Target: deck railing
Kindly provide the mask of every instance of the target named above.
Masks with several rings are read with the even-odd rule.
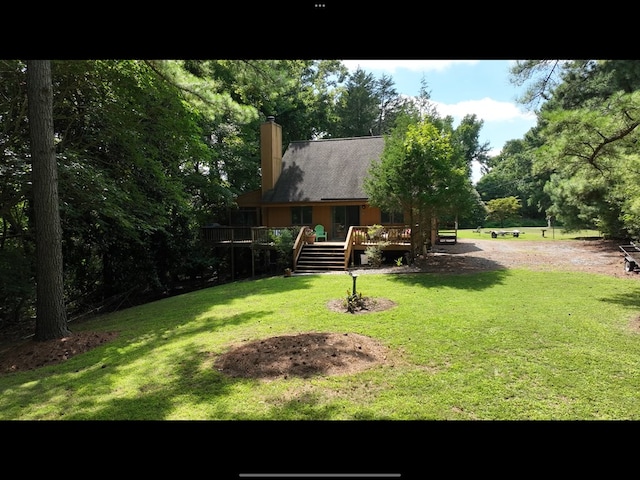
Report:
[[[293,238],[297,237],[301,227],[276,227],[222,226],[206,226],[201,228],[204,239],[214,243],[225,244],[245,243],[250,244],[270,245],[274,243],[273,239],[279,235],[282,230],[291,230]]]
[[[252,236],[252,227],[239,227],[217,226],[206,226],[201,228],[203,239],[217,243],[251,242]]]
[[[284,230],[290,230],[294,239],[293,250],[293,265],[296,265],[304,244],[303,227],[259,227],[217,226],[206,226],[201,228],[204,239],[219,245],[257,247],[270,248],[275,245],[274,239]],[[379,236],[375,237],[368,226],[352,226],[348,229],[344,243],[344,265],[346,270],[352,258],[354,251],[362,250],[366,247],[384,243],[384,248],[395,249],[410,248],[411,240],[411,228],[406,226],[386,226],[379,232]]]
[[[407,226],[384,226],[377,236],[373,236],[369,226],[355,226],[350,228],[348,239],[352,245],[374,245],[383,242],[388,245],[401,245],[410,244],[411,240],[411,228]]]
[[[204,239],[217,243],[255,243],[265,245],[272,244],[274,237],[278,236],[281,231],[286,229],[291,231],[296,244],[300,244],[302,227],[276,227],[222,226],[206,226],[201,228]],[[389,245],[402,245],[410,243],[411,231],[410,227],[404,226],[385,226],[378,237],[374,237],[369,233],[370,226],[350,226],[346,236],[345,245],[373,245],[383,241]]]

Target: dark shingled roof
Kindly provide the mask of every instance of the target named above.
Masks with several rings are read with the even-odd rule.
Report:
[[[273,190],[265,193],[263,201],[273,203],[360,199],[366,199],[367,196],[363,189],[363,181],[372,162],[380,159],[384,146],[384,138],[379,136],[360,137],[294,142],[290,143],[283,156],[282,172]]]

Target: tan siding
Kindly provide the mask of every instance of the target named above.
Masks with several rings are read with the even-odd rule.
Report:
[[[375,224],[380,224],[381,220],[381,216],[380,209],[376,207],[367,206],[367,207],[361,210],[360,218],[362,226],[367,226]]]
[[[255,190],[241,195],[237,196],[237,203],[239,207],[256,207],[261,205],[262,190]]]
[[[331,207],[326,205],[320,206],[314,206],[312,216],[314,224],[312,226],[313,228],[317,224],[321,224],[324,226],[329,238],[331,238],[332,233],[331,230]]]
[[[272,207],[265,210],[265,226],[272,227],[281,227],[290,226],[291,218],[290,207]]]

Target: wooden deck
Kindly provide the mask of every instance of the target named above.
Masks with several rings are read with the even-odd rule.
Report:
[[[275,249],[274,239],[284,230],[290,230],[294,239],[293,254],[293,264],[294,272],[299,257],[305,244],[302,234],[304,227],[242,227],[220,226],[207,226],[201,228],[204,239],[219,247],[261,249]],[[369,237],[369,226],[351,226],[348,231],[344,240],[316,241],[317,243],[331,246],[342,247],[344,270],[348,269],[349,264],[354,262],[355,253],[364,252],[368,247],[382,244],[383,251],[405,251],[411,249],[410,228],[405,226],[385,226],[381,234],[376,239]]]
[[[218,245],[249,247],[253,246],[268,247],[274,247],[274,236],[278,236],[280,231],[287,229],[291,231],[294,239],[298,237],[302,227],[280,227],[276,228],[264,227],[205,226],[201,228],[204,239]],[[370,246],[385,242],[385,249],[398,250],[410,247],[410,232],[408,227],[398,227],[394,226],[386,227],[378,242],[368,238],[368,226],[359,226],[351,227],[345,239],[341,240],[332,239],[325,243],[335,245],[346,245],[350,242],[354,250],[363,250]]]

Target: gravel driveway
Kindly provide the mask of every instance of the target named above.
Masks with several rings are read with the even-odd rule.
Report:
[[[358,273],[405,273],[418,271],[429,272],[456,273],[515,268],[526,268],[536,270],[552,270],[581,271],[609,275],[622,278],[640,278],[637,272],[625,273],[623,258],[618,242],[606,240],[548,240],[530,241],[519,239],[492,239],[459,239],[455,245],[438,245],[434,252],[412,267],[386,267],[382,269],[360,269]]]

